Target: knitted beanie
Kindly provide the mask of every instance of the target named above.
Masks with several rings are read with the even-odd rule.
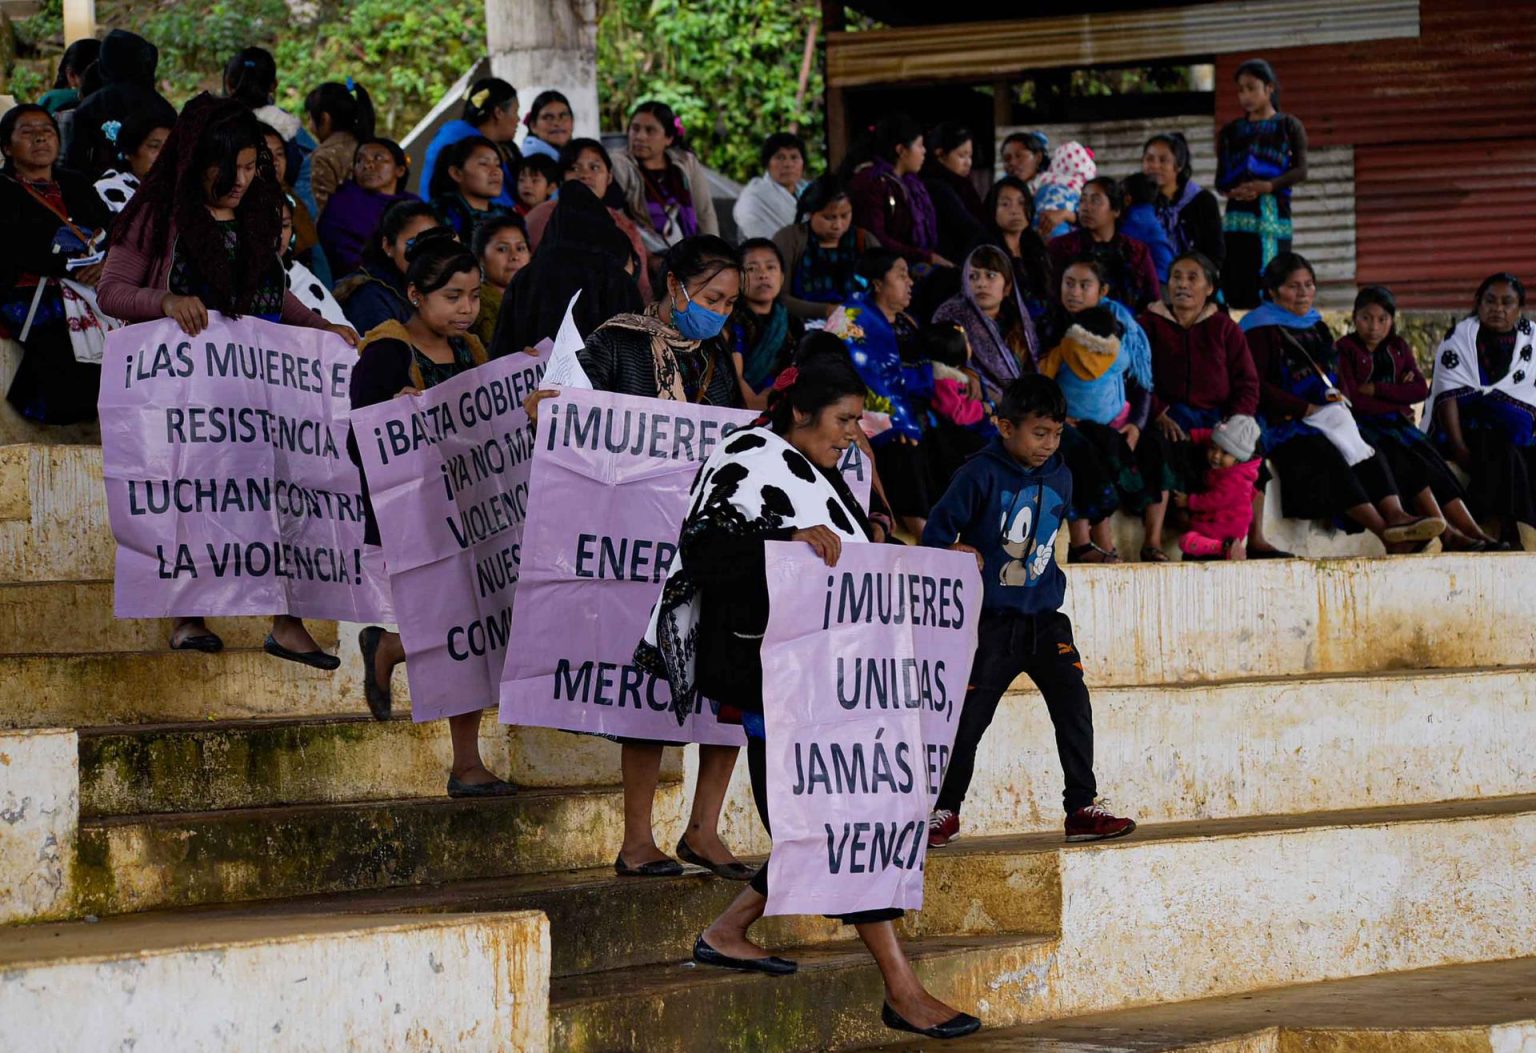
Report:
[[[1253,459],[1260,439],[1260,427],[1253,417],[1245,415],[1235,415],[1215,426],[1212,435],[1212,443],[1241,462],[1245,462]]]

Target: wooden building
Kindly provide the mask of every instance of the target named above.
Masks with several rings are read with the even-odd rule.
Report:
[[[852,134],[892,107],[906,108],[925,123],[961,119],[976,131],[979,165],[991,165],[1000,137],[1017,126],[1042,127],[1058,142],[1065,135],[1094,147],[1105,173],[1122,176],[1135,167],[1140,141],[1155,128],[1177,127],[1189,134],[1202,183],[1214,179],[1213,139],[1219,126],[1237,115],[1232,71],[1246,57],[1265,57],[1279,73],[1284,109],[1297,115],[1308,128],[1312,178],[1296,195],[1297,249],[1313,257],[1335,295],[1358,284],[1389,283],[1407,308],[1464,309],[1481,277],[1503,268],[1536,282],[1536,140],[1520,120],[1536,109],[1536,0],[1259,0],[1148,4],[1090,0],[941,5],[913,0],[827,0],[822,7],[826,38],[829,147],[840,156]],[[1215,69],[1211,81],[1182,91],[1076,99],[1063,89],[1075,70],[1208,65]],[[1036,87],[1033,113],[1019,113],[1013,87],[1026,79]]]

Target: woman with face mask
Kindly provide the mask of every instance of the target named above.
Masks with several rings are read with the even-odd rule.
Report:
[[[740,294],[743,274],[737,253],[718,236],[700,235],[681,240],[666,255],[663,296],[638,314],[619,314],[591,332],[577,358],[595,389],[618,394],[740,408],[744,403],[730,349],[722,333]],[[626,832],[614,867],[619,876],[670,877],[683,874],[683,867],[657,846],[650,820],[664,747],[677,743],[621,738]],[[701,745],[698,777],[688,831],[676,850],[690,864],[706,867],[723,878],[746,881],[754,875],[753,869],[739,862],[718,835],[718,820],[739,749],[733,746]],[[524,406],[536,421],[539,402],[557,392],[543,389],[529,397]]]

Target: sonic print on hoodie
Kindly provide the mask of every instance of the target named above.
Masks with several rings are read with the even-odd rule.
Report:
[[[1009,454],[999,438],[995,438],[961,467],[928,519],[921,541],[927,547],[946,547],[958,541],[976,549],[983,556],[984,609],[1014,611],[1032,616],[1058,611],[1064,598],[1065,577],[1054,556],[1056,541],[1066,516],[1072,489],[1071,475],[1059,453],[1036,469],[1026,467]]]

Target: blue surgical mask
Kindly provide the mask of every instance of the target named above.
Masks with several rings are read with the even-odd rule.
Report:
[[[684,286],[680,284],[686,304],[685,310],[680,311],[674,306],[672,313],[672,322],[679,332],[687,339],[700,341],[712,338],[720,333],[728,320],[728,315],[715,312],[692,300]]]

